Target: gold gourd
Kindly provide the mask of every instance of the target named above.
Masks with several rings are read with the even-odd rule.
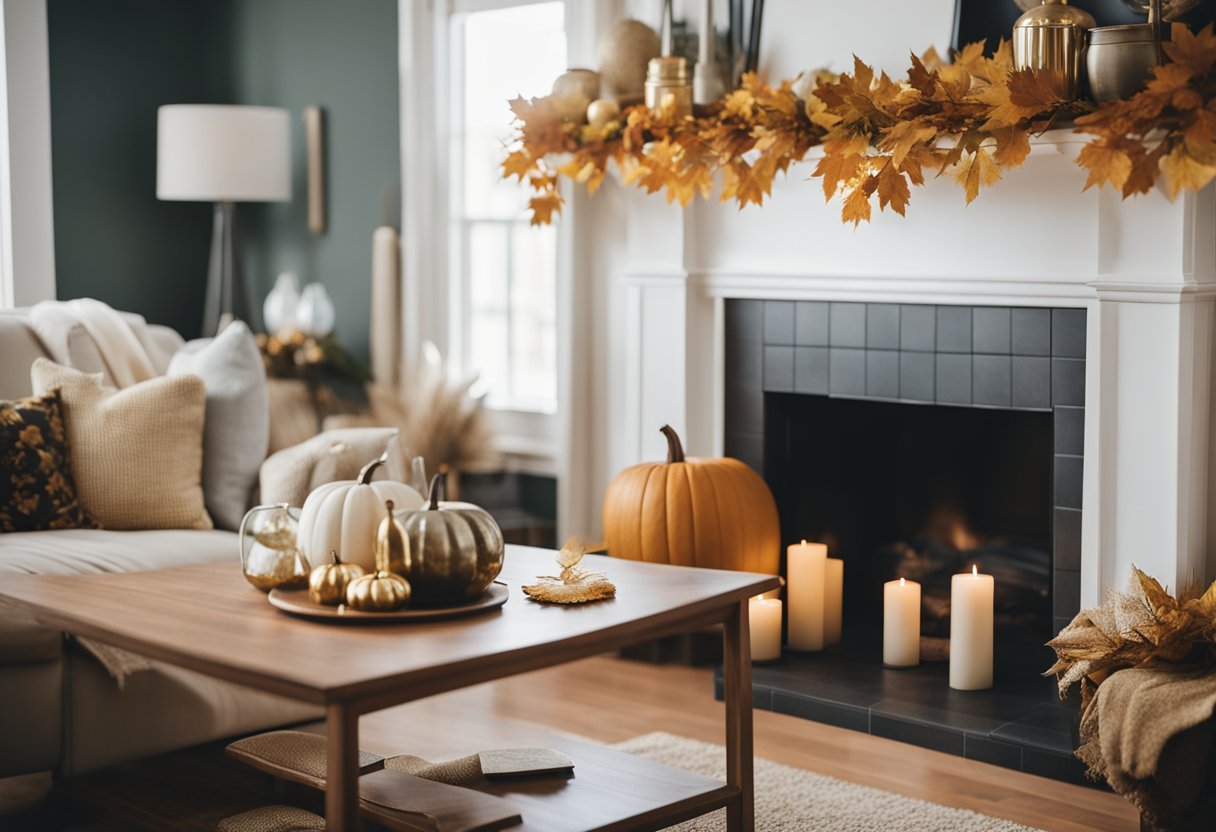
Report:
[[[408,604],[411,594],[410,584],[406,579],[393,573],[377,572],[354,579],[348,586],[346,592],[346,604],[352,609],[371,612],[386,612],[401,609]]]
[[[386,515],[377,528],[374,547],[376,571],[399,575],[404,578],[408,578],[411,565],[411,555],[409,539],[402,524],[394,517],[394,500],[385,501]]]
[[[333,562],[316,567],[311,573],[309,579],[309,597],[317,603],[336,607],[344,602],[348,585],[355,579],[363,576],[366,572],[360,565],[341,561],[335,550],[330,550],[330,556]]]

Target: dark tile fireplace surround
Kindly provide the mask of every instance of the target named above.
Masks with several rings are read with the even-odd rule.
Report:
[[[765,475],[766,432],[775,433],[773,414],[806,396],[886,403],[887,414],[904,412],[893,404],[1030,412],[1050,426],[1050,461],[1041,461],[1051,480],[1043,485],[1045,545],[1050,548],[1050,625],[1055,632],[1079,610],[1086,310],[758,300],[726,301],[725,450]],[[848,616],[849,552],[846,556],[846,619],[844,644],[819,654],[788,654],[780,663],[754,668],[754,702],[759,707],[866,732],[1057,779],[1083,783],[1081,764],[1070,755],[1075,743],[1076,705],[1057,701],[1054,680],[1037,677],[1050,653],[1035,654],[1031,665],[1001,666],[1001,634],[998,626],[996,683],[992,691],[961,692],[948,689],[945,663],[923,663],[918,669],[883,670],[874,633],[858,635]],[[782,476],[768,472],[781,506]],[[788,526],[789,506],[782,508],[783,535],[798,534]],[[768,458],[772,465],[775,438],[769,435]]]

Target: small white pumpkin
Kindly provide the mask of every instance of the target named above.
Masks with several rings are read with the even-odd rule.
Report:
[[[370,481],[376,469],[387,462],[387,455],[383,455],[362,468],[357,480],[327,483],[314,490],[305,501],[300,517],[298,533],[298,547],[307,555],[315,553],[316,562],[323,562],[329,551],[336,551],[343,562],[360,566],[370,573],[375,571],[374,543],[377,528],[383,516],[385,500],[392,500],[397,510],[416,510],[425,503],[423,496],[411,486],[395,481]]]

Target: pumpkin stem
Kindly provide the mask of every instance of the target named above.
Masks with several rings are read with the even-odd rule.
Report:
[[[441,473],[436,473],[432,478],[428,494],[428,510],[434,511],[439,509],[438,503],[439,499],[440,487],[443,476]]]
[[[331,549],[330,554],[332,561],[333,565],[340,565],[341,562],[337,554],[336,550]]]
[[[388,515],[391,519],[394,509],[394,500],[386,500],[385,504]]]
[[[660,430],[662,434],[666,437],[668,444],[667,464],[685,462],[685,455],[680,438],[675,430],[670,425],[664,425]]]
[[[368,463],[361,469],[357,478],[358,485],[366,485],[370,483],[376,469],[388,462],[388,454],[387,450],[376,459]]]

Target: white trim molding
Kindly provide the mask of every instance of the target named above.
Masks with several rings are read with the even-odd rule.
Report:
[[[0,308],[29,305],[56,297],[54,249],[49,70],[46,0],[0,0],[0,195]]]

